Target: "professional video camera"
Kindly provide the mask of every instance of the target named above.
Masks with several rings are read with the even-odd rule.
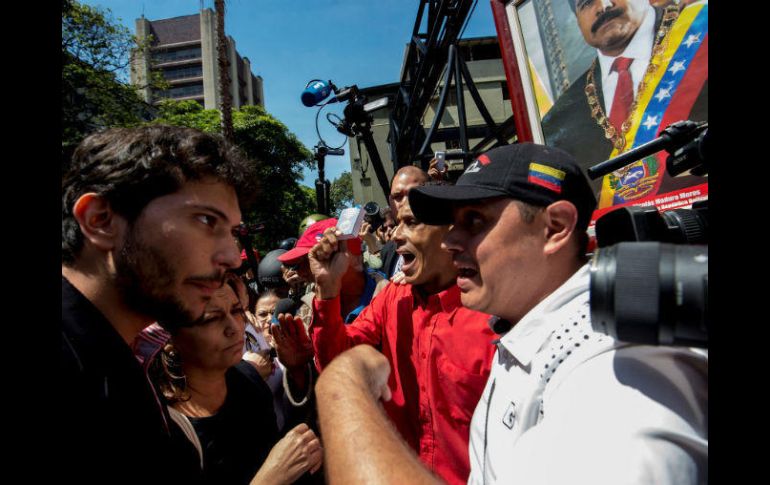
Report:
[[[691,209],[678,209],[661,213],[654,209],[634,206],[617,209],[598,219],[595,227],[598,247],[591,262],[590,300],[592,324],[596,330],[623,341],[646,344],[708,347],[708,201],[694,203]],[[694,174],[703,175],[708,173],[708,124],[682,120],[666,128],[657,139],[589,169],[588,176],[595,179],[661,150],[668,151],[667,171],[672,177],[689,170]]]
[[[363,206],[364,214],[365,212],[364,219],[365,221],[370,224],[370,232],[374,232],[378,229],[383,225],[385,221],[381,214],[381,210],[378,204],[374,201],[370,201]]]
[[[372,132],[372,126],[373,118],[371,113],[388,105],[388,97],[383,97],[370,102],[365,94],[355,85],[339,88],[330,80],[312,79],[306,86],[301,95],[301,101],[307,107],[319,107],[316,116],[316,129],[320,140],[319,145],[326,145],[318,128],[318,117],[322,109],[329,104],[340,102],[348,102],[343,111],[344,119],[333,113],[327,113],[326,118],[336,129],[340,133],[348,137],[360,138],[366,149],[377,179],[384,193],[389,193],[389,179],[384,169]],[[343,155],[345,151],[341,149],[345,141],[338,147],[330,148],[320,157],[316,157],[319,167],[319,179],[316,183],[317,195],[325,190],[323,184],[323,157],[326,153],[336,155]],[[325,213],[323,201],[319,196],[319,212]]]

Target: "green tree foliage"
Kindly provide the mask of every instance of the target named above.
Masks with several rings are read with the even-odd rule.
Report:
[[[109,10],[81,4],[74,0],[64,0],[62,6],[62,81],[61,85],[62,113],[62,150],[63,160],[67,160],[68,154],[87,134],[102,128],[114,126],[130,126],[140,122],[148,109],[135,88],[120,80],[126,73],[130,60],[131,49],[138,46],[129,30],[114,21]]]
[[[297,237],[296,231],[300,221],[308,214],[315,212],[315,191],[298,183],[302,179],[302,166],[313,167],[312,155],[287,127],[268,113],[260,106],[244,106],[239,110],[233,110],[233,120],[235,141],[256,164],[258,177],[254,182],[260,187],[260,195],[253,207],[244,217],[245,222],[264,222],[267,230],[254,237],[254,245],[262,254],[277,247],[278,242],[288,237]],[[205,110],[196,101],[181,101],[165,100],[160,105],[157,119],[152,122],[192,127],[208,132],[221,133],[220,111],[216,110]]]
[[[330,210],[337,218],[339,215],[340,211],[346,207],[351,207],[354,201],[353,198],[352,177],[350,172],[344,170],[340,176],[332,181],[330,192],[331,206]]]

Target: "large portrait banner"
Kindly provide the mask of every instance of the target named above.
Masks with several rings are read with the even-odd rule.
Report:
[[[522,95],[511,99],[524,99],[533,141],[564,149],[572,154],[585,169],[653,140],[668,126],[680,120],[708,121],[708,1],[642,0],[514,0],[504,4],[514,52],[502,52],[513,59],[521,81]],[[684,207],[708,197],[707,178],[687,174],[672,178],[665,172],[668,153],[664,151],[629,165],[592,182],[598,202],[594,220],[609,210],[624,205],[647,205],[666,210]]]

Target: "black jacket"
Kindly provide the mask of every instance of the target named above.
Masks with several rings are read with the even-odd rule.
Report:
[[[101,313],[78,290],[62,277],[62,309],[61,360],[58,367],[60,388],[52,403],[52,410],[57,414],[60,427],[57,433],[64,468],[59,476],[64,483],[199,483],[200,467],[196,451],[171,420],[155,395],[144,372],[129,347]]]

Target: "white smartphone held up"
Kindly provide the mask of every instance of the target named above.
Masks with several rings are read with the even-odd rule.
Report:
[[[437,161],[436,168],[441,172],[442,172],[446,169],[445,156],[446,152],[444,151],[438,151],[434,153],[434,157]]]
[[[346,240],[358,237],[363,222],[364,212],[361,208],[351,207],[342,210],[338,219],[337,228],[342,234],[336,237],[339,240]]]

